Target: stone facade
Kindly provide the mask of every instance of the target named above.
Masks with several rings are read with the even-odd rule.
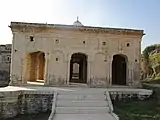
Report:
[[[121,78],[118,79],[113,76],[118,76],[119,73],[113,74],[113,60],[116,55],[121,59],[123,64],[118,65],[123,67],[120,73],[125,70],[123,77],[126,80],[121,84],[130,86],[140,86],[140,61],[141,41],[143,34],[144,36],[143,30],[124,29],[116,28],[112,28],[92,27],[80,25],[65,25],[49,24],[31,23],[11,22],[10,28],[11,28],[13,35],[12,53],[11,72],[11,85],[22,85],[27,83],[27,81],[32,81],[32,78],[37,79],[43,79],[45,84],[45,85],[60,86],[65,86],[71,84],[71,79],[72,77],[71,72],[72,62],[77,62],[82,68],[81,76],[82,82],[86,84],[90,87],[108,87],[113,85],[113,78],[116,79],[115,82],[117,84],[121,83]],[[80,56],[82,57],[75,57]]]
[[[0,86],[4,86],[8,85],[10,78],[9,80],[10,75],[9,77],[10,74],[10,70],[11,58],[11,50],[12,46],[11,48],[12,45],[11,44],[7,44],[5,45],[0,45]]]

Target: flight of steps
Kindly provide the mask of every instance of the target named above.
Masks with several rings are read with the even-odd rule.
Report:
[[[54,109],[54,113],[52,113],[52,115],[49,120],[117,120],[114,114],[112,114],[112,109],[110,105],[111,103],[110,99],[107,98],[110,97],[106,95],[106,92],[102,91],[97,92],[87,91],[75,91],[73,92],[61,92],[57,93],[56,99],[54,104],[54,108],[53,106],[51,107]]]

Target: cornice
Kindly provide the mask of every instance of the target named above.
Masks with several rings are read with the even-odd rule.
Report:
[[[34,23],[17,22],[11,22],[11,25],[9,26],[12,30],[14,33],[14,31],[27,32],[41,32],[46,31],[50,32],[54,30],[54,29],[56,30],[58,29],[65,30],[63,29],[68,30],[74,30],[74,31],[76,30],[86,32],[92,32],[101,33],[116,34],[133,35],[138,35],[142,36],[145,35],[143,30],[130,29],[116,28],[99,27],[85,26],[79,26],[69,25],[53,24]]]

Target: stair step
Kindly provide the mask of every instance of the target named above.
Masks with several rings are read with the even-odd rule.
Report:
[[[110,112],[109,111],[109,107],[57,107],[56,110],[56,114],[102,114]]]
[[[108,102],[106,101],[75,101],[71,100],[73,101],[63,100],[58,100],[56,104],[56,106],[61,107],[72,107],[70,106],[77,107],[107,107],[108,106]]]
[[[59,91],[58,94],[63,95],[87,95],[85,94],[90,95],[97,95],[98,94],[105,95],[105,91],[101,90],[97,91],[89,90],[85,91],[87,90],[80,90],[82,89],[75,91]]]
[[[57,100],[87,100],[94,101],[92,100],[101,101],[106,101],[106,96],[104,95],[63,95],[59,94],[57,97]]]
[[[116,119],[109,113],[104,113],[106,114],[55,114],[54,119],[52,120],[118,120]]]

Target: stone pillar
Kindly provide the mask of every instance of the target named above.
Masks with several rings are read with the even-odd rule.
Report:
[[[48,75],[50,74],[48,74],[49,72],[49,65],[48,67],[49,63],[49,53],[45,53],[45,62],[44,75],[44,85],[49,85],[49,81],[50,83]]]
[[[109,83],[109,87],[113,86],[112,85],[112,60],[114,59],[110,58],[109,57],[108,64],[108,78],[109,82],[107,83]]]
[[[126,84],[130,86],[133,84],[133,63],[129,61],[128,60],[127,69],[127,74],[126,81],[127,79]]]
[[[90,57],[91,56],[88,56],[87,65],[87,84],[89,84],[90,86],[91,81],[90,80],[92,79],[91,72],[91,65],[92,61]]]
[[[68,71],[66,73],[68,74],[66,75],[67,77],[66,81],[67,79],[66,84],[69,85],[70,77],[70,66],[71,54],[70,54],[68,55],[67,56],[66,65],[67,65],[66,69],[67,68],[66,70]]]
[[[133,72],[134,76],[134,81],[133,85],[137,87],[141,87],[140,78],[140,72],[139,63],[134,63],[134,74]]]

